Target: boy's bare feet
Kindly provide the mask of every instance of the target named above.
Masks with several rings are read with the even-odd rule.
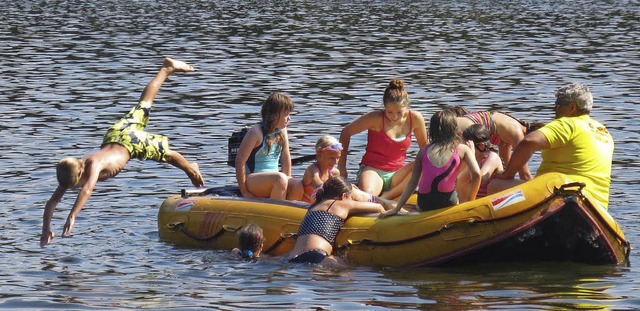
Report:
[[[163,66],[163,67],[167,68],[172,72],[190,72],[195,71],[194,67],[193,67],[182,61],[175,60],[167,57],[164,61]]]
[[[190,174],[188,174],[190,179],[191,179],[192,183],[195,187],[203,187],[204,185],[204,181],[202,176],[199,170],[199,165],[195,162],[191,162],[190,164],[192,167],[194,171]]]

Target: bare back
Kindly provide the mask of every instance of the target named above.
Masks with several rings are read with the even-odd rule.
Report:
[[[502,113],[498,112],[493,112],[492,116],[496,127],[496,131],[499,136],[501,140],[513,146],[517,145],[524,137],[526,132],[526,128],[515,119],[512,117]]]
[[[85,171],[83,174],[84,180],[89,180],[93,172],[97,171],[98,175],[97,180],[102,181],[114,177],[123,169],[130,158],[129,151],[124,146],[114,143],[103,145],[103,147],[97,152],[89,155],[85,158]]]

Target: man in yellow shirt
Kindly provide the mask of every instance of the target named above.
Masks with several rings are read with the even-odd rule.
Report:
[[[511,159],[503,173],[496,176],[488,188],[489,193],[494,193],[517,185],[525,181],[513,179],[519,168],[526,164],[535,151],[541,150],[542,161],[537,173],[559,172],[567,175],[571,178],[586,184],[585,190],[605,208],[608,208],[609,191],[611,179],[611,169],[614,146],[613,138],[604,125],[593,119],[589,115],[593,105],[593,97],[588,87],[584,84],[574,83],[563,86],[556,91],[555,118],[552,122],[526,136],[515,148]]]

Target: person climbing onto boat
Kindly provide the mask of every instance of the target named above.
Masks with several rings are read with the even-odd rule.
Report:
[[[518,169],[527,162],[535,151],[541,151],[542,160],[536,175],[552,172],[559,172],[567,175],[572,179],[586,184],[585,191],[593,196],[604,208],[608,208],[614,141],[611,135],[605,126],[590,117],[593,106],[593,95],[586,84],[578,83],[572,83],[560,87],[555,94],[556,99],[554,107],[555,113],[555,119],[543,127],[529,134],[515,147],[512,158],[502,174],[498,174],[491,182],[488,189],[489,194],[519,185],[523,181],[513,179]]]
[[[490,134],[485,126],[478,124],[473,124],[463,131],[463,139],[466,141],[472,141],[475,148],[475,157],[480,166],[481,182],[476,198],[480,198],[487,195],[487,187],[492,178],[497,174],[502,172],[504,168],[501,160],[494,145],[490,143]],[[465,192],[469,189],[464,185],[468,185],[470,176],[468,167],[464,167],[461,171],[457,182],[459,186],[457,188],[460,196],[466,197],[468,196]]]
[[[413,167],[413,162],[406,163],[407,152],[411,145],[412,133],[421,149],[429,142],[423,116],[420,112],[410,110],[408,94],[401,79],[394,78],[389,83],[383,95],[383,109],[366,113],[350,123],[341,130],[340,141],[344,147],[345,156],[340,158],[338,167],[342,176],[348,178],[346,165],[351,136],[367,130],[367,143],[365,153],[361,161],[357,176],[357,185],[361,190],[383,198],[392,199],[400,195],[407,183]]]
[[[420,211],[427,211],[447,207],[475,199],[480,183],[480,169],[476,160],[472,141],[466,142],[470,145],[462,143],[456,132],[457,126],[455,113],[447,109],[435,113],[430,120],[429,135],[431,143],[418,152],[410,179],[395,208],[380,215],[380,218],[396,215],[403,207],[418,185],[418,195],[417,204]],[[459,175],[462,161],[468,166],[470,174],[469,183],[464,186],[470,189],[466,195],[459,198],[456,189],[456,181]]]
[[[457,115],[458,131],[461,135],[467,128],[473,124],[480,124],[485,126],[490,132],[490,142],[498,147],[499,151],[499,155],[502,160],[504,165],[508,163],[511,157],[513,146],[517,145],[523,139],[525,135],[545,125],[540,122],[532,122],[530,123],[522,121],[506,113],[495,111],[479,111],[471,112],[457,105],[454,109]],[[519,170],[519,177],[523,180],[529,180],[533,178],[527,163]]]
[[[80,159],[71,157],[64,158],[57,164],[56,175],[59,185],[45,205],[40,246],[45,247],[55,236],[50,227],[51,222],[56,206],[61,200],[67,189],[80,187],[79,193],[68,216],[64,226],[62,236],[67,236],[74,226],[77,215],[89,199],[98,181],[102,181],[116,176],[125,166],[131,158],[137,158],[143,160],[152,160],[163,163],[168,163],[184,171],[195,187],[204,187],[204,181],[198,166],[195,162],[189,163],[179,152],[169,149],[168,137],[162,135],[152,134],[145,131],[153,101],[164,81],[173,73],[194,71],[193,67],[181,61],[166,58],[157,74],[148,84],[143,91],[137,105],[107,131],[99,151]]]
[[[352,185],[343,177],[335,176],[328,179],[317,192],[315,202],[309,208],[299,227],[298,234],[294,248],[288,255],[289,262],[296,263],[306,263],[336,265],[342,265],[341,261],[332,255],[336,238],[339,231],[348,217],[356,214],[379,213],[384,211],[383,207],[378,203],[354,201],[351,197]]]
[[[305,171],[302,178],[301,184],[303,188],[303,195],[300,200],[312,204],[315,200],[315,192],[331,177],[340,176],[340,172],[336,166],[341,156],[341,152],[343,149],[342,145],[334,136],[324,135],[318,139],[315,146],[316,154],[316,161],[308,166]],[[354,187],[351,192],[353,200],[359,201],[380,203],[386,210],[395,207],[395,202],[391,200],[385,199],[371,194]]]
[[[237,232],[239,241],[239,248],[234,248],[231,252],[237,255],[239,259],[244,260],[255,260],[259,258],[261,254],[264,244],[265,239],[262,228],[255,224],[251,223],[243,227]]]
[[[235,163],[236,177],[240,191],[243,197],[254,197],[284,199],[301,197],[301,193],[297,193],[288,189],[294,190],[298,187],[288,187],[293,181],[291,174],[292,168],[287,131],[287,126],[291,119],[290,114],[294,109],[294,102],[286,95],[276,91],[270,95],[263,104],[261,110],[262,121],[250,128],[240,144],[236,157]],[[282,167],[279,171],[278,163]]]

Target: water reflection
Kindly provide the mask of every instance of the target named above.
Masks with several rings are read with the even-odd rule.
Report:
[[[576,310],[608,309],[615,302],[625,298],[607,292],[616,286],[612,280],[622,274],[614,267],[599,267],[561,263],[502,263],[498,264],[484,264],[473,267],[439,269],[435,268],[409,271],[403,270],[386,272],[385,274],[400,284],[409,285],[416,288],[418,296],[426,300],[434,300],[436,304],[459,310],[490,309],[507,301],[512,309],[542,308]]]

